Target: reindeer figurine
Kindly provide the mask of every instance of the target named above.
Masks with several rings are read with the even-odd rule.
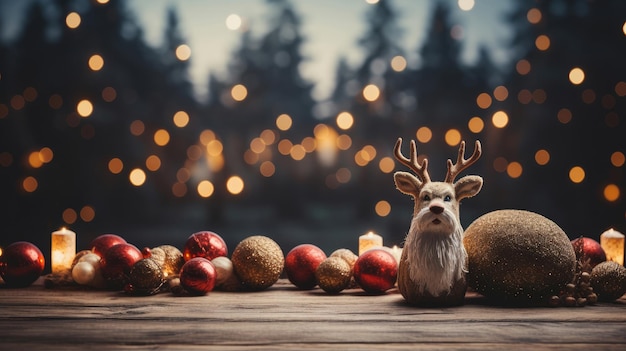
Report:
[[[419,165],[415,141],[410,141],[410,158],[403,156],[401,150],[402,139],[398,138],[394,148],[394,153],[399,162],[411,169],[415,174],[399,171],[394,174],[395,185],[399,191],[412,196],[414,200],[414,212],[399,265],[398,278],[398,289],[409,304],[426,306],[433,305],[444,306],[463,305],[467,286],[465,277],[467,254],[463,244],[463,229],[460,223],[459,203],[462,199],[476,195],[482,188],[483,178],[475,175],[466,176],[454,182],[455,178],[464,170],[477,161],[481,155],[481,144],[476,140],[474,152],[469,159],[465,159],[465,141],[461,142],[459,149],[457,163],[453,164],[451,160],[447,161],[447,174],[444,182],[432,182],[428,173],[428,160],[424,159]]]

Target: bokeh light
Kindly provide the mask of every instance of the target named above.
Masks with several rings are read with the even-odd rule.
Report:
[[[570,169],[569,174],[569,179],[574,183],[581,183],[585,178],[585,172],[583,168],[579,166],[575,166]]]
[[[146,179],[146,175],[144,171],[143,170],[139,168],[135,168],[130,172],[129,177],[130,183],[135,186],[141,186],[145,183]]]
[[[66,16],[65,21],[67,27],[71,29],[75,29],[79,26],[81,22],[81,18],[79,14],[75,12],[71,12]]]
[[[577,85],[581,84],[584,80],[585,79],[585,75],[584,71],[580,68],[576,67],[576,68],[571,69],[569,73],[569,79],[572,84]]]
[[[181,61],[186,61],[190,59],[191,55],[191,49],[188,45],[184,44],[181,44],[176,48],[175,53],[177,59]]]
[[[234,101],[239,101],[239,102],[244,100],[247,96],[247,89],[244,85],[240,84],[236,84],[231,90],[231,95]]]
[[[227,190],[230,193],[234,195],[240,194],[243,191],[244,187],[244,182],[242,178],[238,176],[234,175],[234,176],[229,177],[226,184]]]
[[[380,90],[377,86],[373,84],[370,84],[364,87],[362,92],[364,99],[370,102],[376,101],[380,96]]]
[[[384,200],[381,200],[376,203],[375,207],[375,211],[377,215],[381,217],[385,217],[389,215],[391,211],[391,205],[388,201]]]
[[[85,117],[85,118],[90,116],[93,112],[93,104],[88,100],[81,100],[77,105],[76,110],[80,117]]]

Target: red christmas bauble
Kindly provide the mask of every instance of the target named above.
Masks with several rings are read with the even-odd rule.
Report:
[[[371,249],[360,255],[356,261],[353,270],[354,279],[359,286],[368,293],[375,294],[381,294],[395,286],[398,270],[398,265],[393,255],[387,251],[380,249]]]
[[[121,237],[117,235],[113,234],[102,234],[91,241],[90,245],[91,251],[98,255],[98,256],[103,257],[105,252],[110,248],[115,245],[123,243],[127,243],[127,241]]]
[[[188,293],[195,295],[203,295],[213,290],[217,276],[217,272],[212,262],[203,257],[194,257],[183,264],[180,273],[180,284]]]
[[[27,287],[37,280],[43,271],[45,263],[45,259],[39,248],[30,242],[20,241],[11,244],[1,251],[0,256],[0,275],[8,287]]]
[[[183,253],[184,260],[187,261],[195,257],[202,257],[211,260],[217,257],[223,256],[227,256],[228,252],[226,243],[219,234],[209,231],[202,231],[193,234],[188,238],[184,246]]]
[[[325,253],[317,246],[310,244],[302,244],[293,248],[285,257],[285,270],[289,281],[300,289],[313,289],[318,283],[315,273],[318,267],[327,257]]]
[[[104,252],[104,256],[100,259],[100,264],[102,275],[107,281],[110,286],[114,288],[121,288],[134,264],[143,258],[141,251],[134,245],[126,243],[121,243],[110,247]]]
[[[606,255],[604,250],[599,243],[595,240],[591,238],[587,237],[580,237],[575,239],[571,240],[576,256],[576,258],[582,261],[589,259],[589,262],[592,268],[598,264],[602,262],[606,261]]]

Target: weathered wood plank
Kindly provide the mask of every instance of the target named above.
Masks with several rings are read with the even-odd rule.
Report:
[[[129,296],[119,292],[66,289],[46,289],[38,284],[25,289],[0,289],[0,350],[29,349],[146,349],[172,350],[217,349],[224,350],[245,348],[262,350],[327,348],[356,349],[511,349],[541,349],[558,349],[566,345],[568,349],[623,349],[626,344],[626,299],[579,308],[518,308],[491,306],[479,295],[468,294],[466,305],[452,308],[418,308],[407,306],[399,293],[392,291],[384,295],[370,296],[357,289],[345,291],[337,295],[329,295],[320,290],[300,291],[283,280],[266,291],[250,293],[234,293],[215,291],[205,296],[181,297],[167,293],[143,297]]]

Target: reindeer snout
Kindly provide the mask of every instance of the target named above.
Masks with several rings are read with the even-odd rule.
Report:
[[[436,214],[440,214],[444,211],[444,207],[438,204],[432,204],[429,206],[429,210],[433,213]]]

